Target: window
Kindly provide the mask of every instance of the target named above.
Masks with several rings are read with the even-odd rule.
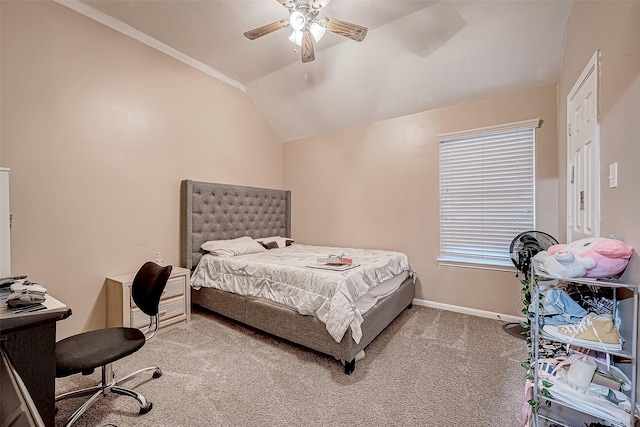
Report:
[[[440,135],[440,262],[460,264],[485,264],[501,266],[514,266],[510,260],[509,247],[512,240],[518,233],[535,229],[535,130],[541,122],[536,119],[494,127]]]

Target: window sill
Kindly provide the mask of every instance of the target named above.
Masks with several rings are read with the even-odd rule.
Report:
[[[451,267],[468,268],[484,270],[498,271],[516,273],[516,267],[511,263],[506,262],[502,263],[498,261],[487,261],[471,259],[467,259],[454,257],[437,257],[438,267]]]

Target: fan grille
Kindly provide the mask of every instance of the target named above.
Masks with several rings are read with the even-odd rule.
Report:
[[[545,250],[559,242],[549,234],[539,231],[532,230],[518,234],[512,241],[510,247],[510,257],[516,268],[528,278],[531,264],[531,259],[538,253]]]

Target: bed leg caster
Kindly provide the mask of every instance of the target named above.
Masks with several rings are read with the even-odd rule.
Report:
[[[346,375],[350,375],[354,372],[355,368],[355,364],[356,362],[355,357],[354,359],[350,361],[346,361],[344,367],[344,371]]]

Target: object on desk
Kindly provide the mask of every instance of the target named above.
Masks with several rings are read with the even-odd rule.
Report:
[[[26,279],[27,275],[23,275],[19,276],[13,276],[0,278],[0,287],[8,286],[18,280]]]
[[[46,308],[42,303],[45,301],[47,289],[42,285],[24,280],[18,279],[15,281],[11,281],[9,286],[0,287],[0,301],[9,307],[15,313],[23,313],[42,310]]]
[[[31,292],[27,291],[25,292],[14,292],[10,294],[7,298],[7,304],[12,308],[16,308],[41,303],[45,301],[45,297],[43,293],[37,292]]]
[[[53,313],[63,313],[64,318],[68,317],[72,311],[64,304],[47,294],[44,297],[44,301],[15,307],[10,306],[8,302],[8,298],[11,293],[9,288],[0,289],[0,320],[3,330],[11,329],[10,325],[13,321],[32,314],[42,314],[42,312]]]
[[[47,309],[47,308],[44,304],[40,303],[34,303],[36,304],[32,304],[14,308],[12,308],[12,312],[17,315],[23,315],[42,311]]]
[[[10,285],[10,288],[13,293],[32,293],[39,294],[43,295],[47,293],[47,289],[43,286],[39,284],[30,282],[17,282]]]

